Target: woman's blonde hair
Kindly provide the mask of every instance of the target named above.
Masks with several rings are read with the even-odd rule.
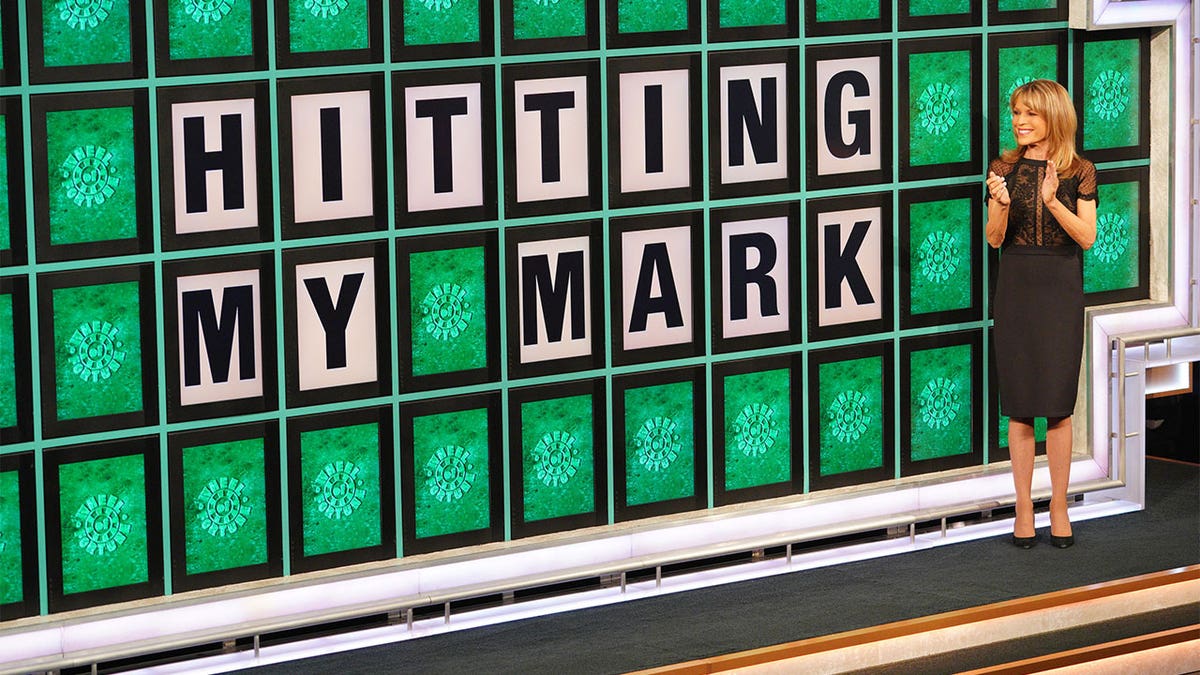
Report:
[[[1009,98],[1010,110],[1020,103],[1041,115],[1046,120],[1048,150],[1047,158],[1055,163],[1057,172],[1060,176],[1069,176],[1075,169],[1078,156],[1075,150],[1075,139],[1077,127],[1077,119],[1073,103],[1067,90],[1060,84],[1051,80],[1037,79],[1017,87]],[[1023,153],[1025,149],[1020,147],[1003,152],[1002,159],[1007,162],[1015,162]]]

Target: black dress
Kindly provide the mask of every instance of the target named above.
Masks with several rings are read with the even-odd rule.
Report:
[[[1014,164],[995,159],[988,169],[1005,178],[1011,201],[1005,239],[1002,246],[994,305],[994,337],[1001,413],[1013,418],[1066,417],[1074,414],[1083,342],[1083,308],[1082,249],[1053,217],[1040,198],[1040,187],[1045,174],[1046,161],[1020,158]],[[1077,200],[1097,200],[1095,167],[1089,162],[1083,160],[1070,177],[1061,177],[1056,197],[1074,213]]]

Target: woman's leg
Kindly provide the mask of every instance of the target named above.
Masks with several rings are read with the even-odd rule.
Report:
[[[1011,418],[1009,424],[1008,439],[1016,499],[1015,510],[1014,537],[1035,537],[1034,513],[1031,495],[1031,488],[1035,454],[1033,420],[1026,418]]]
[[[1067,497],[1073,440],[1072,425],[1072,417],[1067,417],[1048,420],[1047,444],[1047,455],[1051,481],[1051,500],[1050,504],[1051,534],[1062,538],[1072,534],[1067,508]]]

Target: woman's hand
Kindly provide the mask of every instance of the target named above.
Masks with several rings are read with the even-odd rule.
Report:
[[[993,172],[989,171],[988,177],[986,183],[991,198],[1003,206],[1008,206],[1011,202],[1005,179]]]
[[[1056,200],[1056,195],[1059,184],[1059,180],[1055,164],[1052,160],[1048,160],[1046,166],[1045,174],[1041,186],[1041,197],[1047,205]]]

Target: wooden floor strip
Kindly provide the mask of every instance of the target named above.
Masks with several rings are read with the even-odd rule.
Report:
[[[1200,624],[1187,626],[1151,634],[1057,653],[966,672],[959,675],[1017,675],[1082,664],[1186,642],[1200,640]]]
[[[719,672],[814,654],[978,622],[1013,616],[1093,600],[1200,579],[1200,564],[1185,567],[975,607],[901,621],[740,652],[639,671],[636,675],[696,675]]]

